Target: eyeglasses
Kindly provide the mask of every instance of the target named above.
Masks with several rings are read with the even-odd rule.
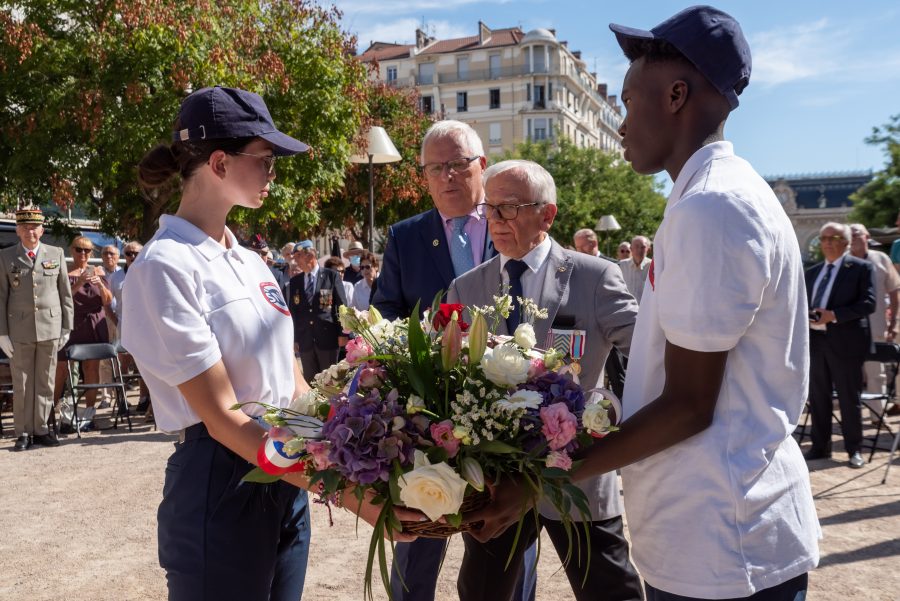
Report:
[[[275,171],[276,155],[261,155],[239,152],[233,152],[230,154],[253,157],[260,159],[263,163],[266,169],[267,175],[272,175]]]
[[[512,220],[516,218],[520,209],[525,207],[538,206],[546,204],[542,202],[534,202],[522,204],[503,204],[493,205],[486,203],[478,203],[475,208],[478,215],[489,219]]]
[[[459,173],[468,169],[470,163],[481,157],[479,156],[461,158],[439,163],[429,163],[422,166],[423,171],[428,175],[434,177],[440,176],[443,172],[445,167],[452,173]]]
[[[138,256],[139,252],[140,251],[124,251],[124,255],[127,257],[134,257]]]
[[[828,241],[836,244],[845,243],[847,242],[846,238],[841,235],[834,235],[830,236],[822,236],[819,241],[823,242]]]
[[[93,252],[93,248],[73,247],[72,251],[79,253],[89,254]]]
[[[362,270],[371,270],[373,267],[370,265],[361,265],[360,268]]]

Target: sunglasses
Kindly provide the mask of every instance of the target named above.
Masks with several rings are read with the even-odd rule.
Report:
[[[139,251],[124,251],[124,255],[127,257],[136,257],[139,253]]]
[[[373,266],[369,265],[361,265],[360,268],[362,270],[371,270]]]
[[[73,252],[88,254],[93,252],[93,248],[73,247]]]

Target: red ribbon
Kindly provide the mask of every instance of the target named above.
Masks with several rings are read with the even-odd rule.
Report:
[[[288,473],[303,471],[305,468],[305,461],[300,461],[287,468],[282,468],[272,463],[265,454],[266,439],[264,439],[257,451],[257,458],[258,466],[267,474],[278,476],[282,476]]]

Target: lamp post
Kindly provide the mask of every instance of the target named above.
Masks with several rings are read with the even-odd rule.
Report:
[[[373,164],[382,164],[400,161],[402,157],[399,153],[383,127],[379,126],[371,126],[367,132],[365,148],[358,148],[358,152],[350,157],[351,163],[368,163],[369,167],[369,249],[374,253],[374,220],[374,177]]]
[[[620,231],[621,227],[613,215],[605,215],[601,217],[596,226],[597,231],[604,232],[604,237],[606,237],[607,247],[607,256],[610,256],[609,239],[609,232]]]

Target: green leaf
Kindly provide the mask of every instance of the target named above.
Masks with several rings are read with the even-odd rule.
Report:
[[[449,514],[444,516],[448,524],[449,524],[455,528],[457,528],[461,525],[462,521],[462,513],[457,513],[453,514]]]
[[[449,457],[448,453],[444,448],[437,446],[431,446],[425,451],[430,463],[434,464],[448,461]]]
[[[253,483],[268,484],[280,480],[282,476],[272,475],[267,473],[258,467],[255,467],[247,473],[241,480],[241,482]]]

